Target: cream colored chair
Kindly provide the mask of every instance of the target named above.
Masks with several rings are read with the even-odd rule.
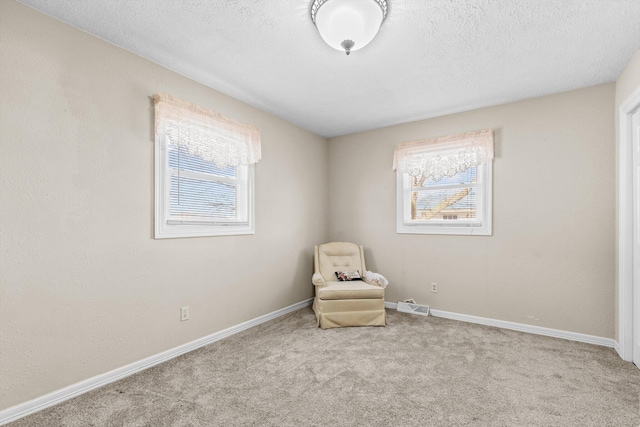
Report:
[[[350,326],[386,326],[386,314],[384,306],[384,288],[375,282],[368,283],[360,280],[344,281],[339,281],[335,272],[341,272],[358,270],[360,277],[364,277],[366,271],[363,248],[353,243],[341,242],[334,242],[316,246],[314,258],[315,272],[312,278],[315,289],[315,296],[313,307],[317,320],[317,325],[323,329]]]

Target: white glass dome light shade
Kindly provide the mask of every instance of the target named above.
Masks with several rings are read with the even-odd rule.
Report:
[[[348,53],[363,48],[375,37],[386,14],[386,0],[324,0],[315,0],[312,6],[312,17],[321,36],[326,43],[333,48]],[[352,44],[347,41],[352,41]]]

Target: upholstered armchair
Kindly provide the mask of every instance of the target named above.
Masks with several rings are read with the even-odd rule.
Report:
[[[353,243],[341,242],[333,242],[315,246],[314,264],[315,270],[312,279],[315,290],[315,298],[313,304],[313,309],[316,315],[317,325],[323,329],[348,326],[386,326],[386,314],[384,306],[384,287],[376,280],[364,281],[366,271],[363,248]]]

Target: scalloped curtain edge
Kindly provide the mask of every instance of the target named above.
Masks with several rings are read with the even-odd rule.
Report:
[[[261,143],[260,132],[258,128],[226,117],[197,105],[178,99],[166,94],[160,93],[153,96],[155,115],[155,135],[165,134],[171,144],[184,147],[188,150],[189,154],[196,155],[207,161],[211,161],[219,167],[245,165],[257,163],[261,158]]]

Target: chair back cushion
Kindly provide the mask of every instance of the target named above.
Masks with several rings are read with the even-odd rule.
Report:
[[[359,246],[353,243],[343,242],[332,242],[318,246],[318,268],[320,273],[327,282],[337,280],[335,272],[338,271],[359,270],[361,276],[365,273],[361,251]]]

